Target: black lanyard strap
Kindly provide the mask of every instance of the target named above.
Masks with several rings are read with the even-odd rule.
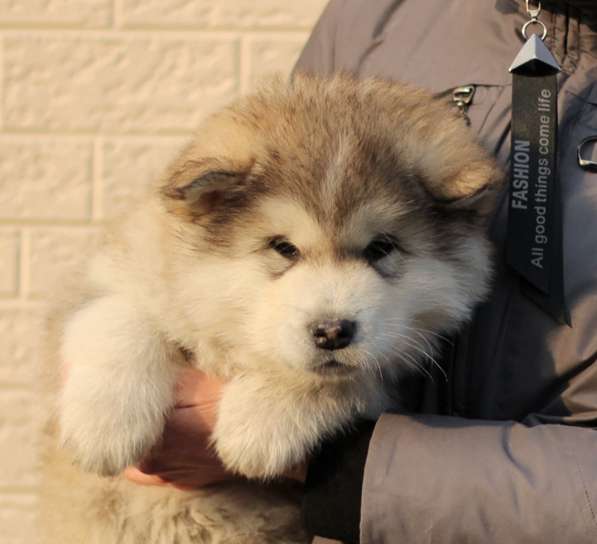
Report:
[[[521,277],[521,287],[525,294],[560,323],[571,324],[564,291],[562,232],[562,206],[557,163],[557,102],[558,92],[557,75],[561,68],[537,34],[527,40],[510,69],[513,75],[511,173],[509,199],[508,232],[506,249],[508,265]]]

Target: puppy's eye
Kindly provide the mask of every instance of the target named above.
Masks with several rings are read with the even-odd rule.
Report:
[[[270,240],[269,247],[278,253],[285,258],[289,260],[296,260],[300,255],[299,249],[287,240],[286,238],[277,237]]]
[[[385,235],[376,238],[367,246],[363,252],[363,255],[366,260],[371,263],[377,262],[387,256],[398,248],[398,243],[393,237]]]

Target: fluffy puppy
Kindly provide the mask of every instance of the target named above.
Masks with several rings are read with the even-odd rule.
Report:
[[[198,368],[227,380],[212,443],[227,468],[250,478],[271,479],[303,460],[324,437],[340,430],[358,416],[374,418],[392,406],[386,387],[432,354],[438,333],[457,329],[487,292],[491,251],[484,235],[484,219],[491,210],[501,176],[457,116],[424,92],[393,83],[337,77],[328,81],[298,76],[291,84],[275,83],[208,118],[169,169],[150,198],[109,232],[102,250],[90,263],[86,293],[66,318],[61,335],[60,359],[69,363],[68,377],[58,399],[59,436],[82,471],[113,476],[140,460],[158,440],[173,402],[173,388],[185,351],[194,353]],[[54,452],[46,473],[68,478],[70,489],[85,490],[77,505],[88,541],[122,542],[179,542],[297,542],[303,539],[291,501],[242,485],[197,492],[137,489],[123,481],[87,477],[77,469],[58,469],[60,453]]]

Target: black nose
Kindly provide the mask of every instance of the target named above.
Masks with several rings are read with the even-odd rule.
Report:
[[[311,329],[316,347],[328,350],[338,350],[346,347],[353,341],[357,328],[357,322],[348,320],[328,320],[315,323]]]

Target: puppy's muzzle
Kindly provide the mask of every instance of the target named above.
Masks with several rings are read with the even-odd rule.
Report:
[[[329,320],[317,322],[311,325],[311,331],[315,346],[320,349],[329,350],[339,350],[344,348],[351,344],[356,334],[357,328],[357,322],[344,319],[339,320]]]

